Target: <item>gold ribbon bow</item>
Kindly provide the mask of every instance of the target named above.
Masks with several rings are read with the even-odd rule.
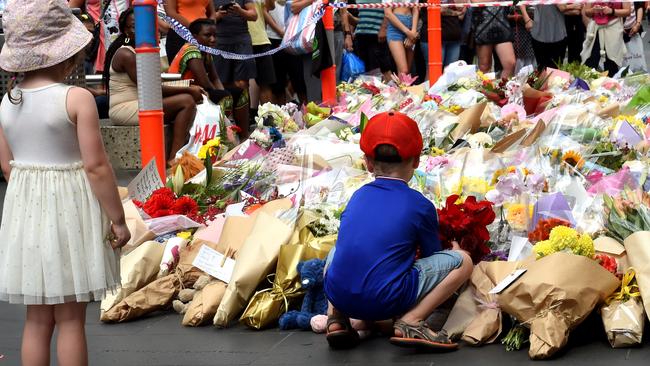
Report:
[[[254,297],[261,293],[270,292],[271,296],[275,298],[280,297],[283,299],[285,307],[285,311],[288,311],[289,307],[289,299],[302,295],[305,292],[299,287],[293,286],[292,288],[286,289],[281,284],[276,281],[272,281],[271,278],[275,277],[275,274],[271,274],[267,276],[267,281],[272,284],[272,287],[258,291]]]
[[[635,278],[636,274],[634,268],[629,268],[623,277],[621,283],[621,287],[618,292],[613,294],[606,299],[606,304],[609,305],[613,301],[618,301],[625,302],[632,298],[639,297],[641,294]]]

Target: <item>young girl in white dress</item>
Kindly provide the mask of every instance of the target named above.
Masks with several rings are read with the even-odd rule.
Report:
[[[86,365],[88,361],[84,325],[87,302],[101,300],[107,291],[115,289],[120,283],[117,249],[123,246],[130,238],[112,169],[108,161],[100,134],[97,110],[93,97],[88,91],[62,84],[92,36],[72,14],[65,0],[8,0],[3,17],[3,24],[6,41],[0,54],[0,69],[25,76],[17,86],[12,83],[0,106],[0,166],[8,182],[0,227],[0,300],[27,306],[21,353],[23,365],[49,365],[50,345],[53,332],[57,328],[57,356],[60,365]]]

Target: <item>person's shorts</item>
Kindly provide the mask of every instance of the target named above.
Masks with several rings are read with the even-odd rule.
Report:
[[[273,57],[269,55],[270,56],[266,56],[255,58],[256,68],[256,76],[255,80],[258,85],[265,86],[269,86],[275,83],[276,79],[274,68]],[[267,52],[267,51],[271,50],[271,45],[260,45],[252,47],[255,54]]]
[[[429,257],[416,260],[414,267],[418,270],[419,276],[419,280],[417,302],[421,301],[423,297],[433,290],[441,281],[449,275],[451,271],[460,267],[463,259],[460,253],[452,250],[444,250],[435,253]]]
[[[387,41],[398,41],[403,42],[407,38],[405,34],[391,23],[389,21],[387,29]],[[413,20],[412,16],[408,15],[399,14],[395,14],[395,15],[401,23],[405,25],[409,29],[413,28],[412,27]]]
[[[254,59],[241,60],[227,59],[220,56],[215,56],[214,60],[218,75],[223,84],[230,84],[236,81],[247,81],[256,77],[256,64]],[[254,52],[251,44],[243,43],[239,43],[237,44],[219,44],[216,48],[222,51],[245,55],[250,55]]]

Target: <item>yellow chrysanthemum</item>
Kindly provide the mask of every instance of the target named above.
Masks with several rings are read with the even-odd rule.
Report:
[[[578,233],[574,229],[564,226],[557,226],[551,230],[550,234],[549,239],[553,244],[556,251],[570,250],[576,243],[578,239]]]
[[[585,162],[585,161],[582,156],[578,152],[571,150],[563,154],[561,161],[575,168],[576,169],[580,169],[584,166]]]
[[[533,246],[533,250],[536,255],[537,260],[538,259],[551,254],[555,251],[553,247],[551,242],[548,240],[544,240],[546,241],[540,241]]]
[[[575,255],[576,254],[582,255],[589,258],[593,258],[595,254],[595,249],[593,241],[591,237],[586,234],[581,235],[576,244],[576,250],[574,250]]]

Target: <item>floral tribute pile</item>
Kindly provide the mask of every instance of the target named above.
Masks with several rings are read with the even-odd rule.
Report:
[[[338,102],[334,105],[263,104],[258,110],[255,129],[247,141],[237,141],[225,118],[217,135],[205,141],[195,155],[186,150],[173,162],[163,187],[154,187],[140,202],[126,195],[124,202],[134,238],[123,253],[131,268],[122,268],[123,288],[118,296],[102,304],[102,320],[120,323],[170,306],[184,314],[182,324],[196,326],[210,323],[223,328],[236,320],[254,329],[273,327],[284,313],[299,306],[303,292],[295,264],[312,258],[324,258],[336,241],[340,219],[353,192],[374,179],[365,166],[358,140],[369,118],[383,111],[401,111],[416,120],[425,141],[419,165],[409,184],[437,206],[440,239],[446,249],[456,242],[471,255],[476,270],[443,328],[451,338],[483,344],[501,341],[512,351],[530,343],[530,358],[549,358],[565,346],[569,332],[601,307],[604,327],[613,348],[640,344],[644,312],[650,309],[650,202],[649,159],[650,75],[628,73],[608,76],[578,64],[565,64],[556,69],[537,70],[525,66],[510,80],[479,72],[476,66],[458,62],[447,67],[443,76],[433,85],[415,84],[415,79],[402,77],[384,81],[380,75],[364,75],[338,86]],[[230,263],[232,270],[224,277],[205,267],[205,245],[218,254],[220,268]],[[527,271],[498,294],[489,291],[517,268]],[[501,315],[513,317],[513,329],[502,329]],[[487,310],[498,315],[479,316]],[[151,304],[144,308],[132,305],[140,303]]]

